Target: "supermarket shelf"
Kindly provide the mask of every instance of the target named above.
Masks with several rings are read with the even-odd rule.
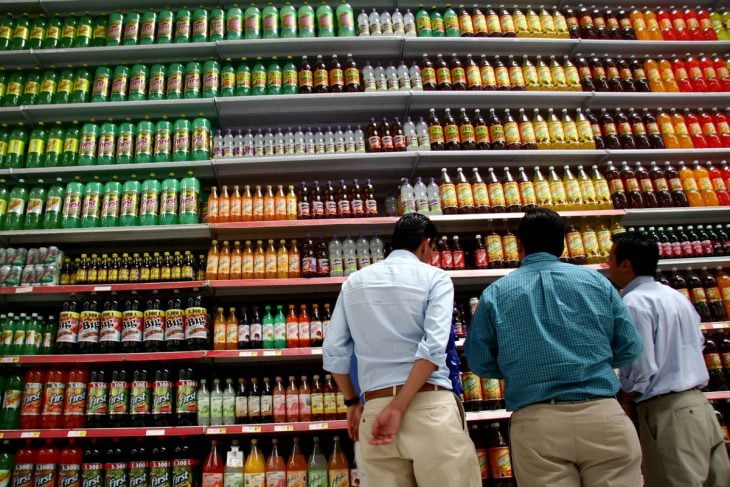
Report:
[[[442,167],[471,167],[475,164],[497,164],[501,167],[540,166],[571,164],[581,163],[585,165],[596,163],[606,155],[606,151],[600,150],[474,150],[470,151],[418,151],[418,160],[416,164],[417,174],[423,176],[419,171],[424,170],[438,170]],[[500,178],[501,173],[497,173]]]
[[[255,364],[285,362],[290,363],[321,362],[322,352],[322,348],[314,348],[265,349],[255,350],[206,351],[206,358],[215,363],[241,363],[255,361]]]
[[[146,292],[156,290],[161,291],[187,289],[199,289],[206,286],[206,281],[192,281],[188,282],[168,282],[100,285],[68,285],[46,286],[22,286],[0,287],[0,295],[4,295],[7,300],[27,299],[30,294],[33,300],[44,300],[48,299],[59,300],[78,294],[117,293],[136,291]]]
[[[222,128],[262,128],[279,125],[304,125],[360,122],[376,113],[384,115],[402,116],[407,110],[411,95],[408,91],[394,92],[345,93],[300,95],[286,95],[214,98]]]
[[[701,330],[705,331],[714,330],[719,330],[730,329],[730,321],[726,321],[722,322],[715,322],[701,323],[700,326]]]
[[[398,217],[374,217],[372,218],[351,218],[275,221],[228,223],[221,223],[211,224],[211,228],[214,238],[221,240],[236,240],[270,238],[274,239],[285,238],[298,238],[310,234],[318,236],[330,237],[334,235],[356,234],[362,232],[372,235],[376,234],[385,235],[391,234]]]
[[[212,426],[206,428],[205,434],[210,436],[227,435],[255,434],[262,433],[279,433],[309,431],[334,430],[347,430],[347,420],[334,420],[332,421],[304,422],[278,423],[269,423],[221,426]]]
[[[57,49],[32,49],[33,56],[37,59],[38,66],[53,68],[71,66],[86,66],[145,63],[149,64],[158,62],[165,63],[181,61],[205,60],[211,58],[218,59],[218,53],[215,42],[202,42],[198,43],[140,45]]]
[[[106,438],[129,437],[152,437],[189,436],[199,436],[204,434],[205,428],[201,426],[190,426],[188,427],[149,427],[127,428],[100,428],[78,429],[14,430],[0,430],[0,438],[5,439],[46,439],[69,438]]]
[[[552,55],[566,55],[570,54],[579,47],[580,39],[548,39],[526,38],[483,38],[473,37],[451,38],[445,37],[441,38],[407,37],[404,44],[403,57],[408,58],[420,58],[423,53],[435,54],[440,53],[447,55],[454,53],[461,55],[471,54],[478,57],[483,54],[490,56],[497,55],[544,55],[548,53]]]
[[[22,107],[2,107],[0,110],[0,125],[13,124],[22,124],[28,121],[21,108]]]
[[[669,270],[675,267],[681,270],[689,268],[698,269],[702,267],[713,268],[719,266],[725,267],[730,265],[730,256],[725,256],[721,257],[705,257],[691,258],[669,259],[660,260],[658,263],[658,270]]]
[[[0,364],[42,365],[53,364],[75,364],[82,363],[86,364],[101,363],[127,363],[181,361],[202,361],[206,355],[206,351],[202,350],[201,351],[136,353],[91,354],[47,355],[36,355],[8,356],[0,357]]]
[[[11,51],[0,51],[0,66],[2,66],[3,70],[11,68],[35,68],[38,64],[36,59],[33,55],[32,50],[28,49],[29,50]]]
[[[334,54],[344,57],[346,53],[352,53],[355,57],[366,56],[363,61],[373,58],[400,58],[403,48],[404,36],[383,36],[381,37],[365,37],[327,38],[266,39],[227,41],[217,41],[217,51],[222,61],[228,58],[236,59],[245,58],[251,59],[259,56],[264,58],[293,56],[295,64],[299,64],[299,59],[302,55],[315,56],[319,54],[328,57]],[[311,63],[315,59],[310,59]]]
[[[625,215],[622,222],[625,226],[650,225],[693,224],[721,223],[730,220],[730,207],[699,207],[697,208],[666,208],[644,209],[629,209],[625,210]]]
[[[465,286],[482,285],[486,283],[494,281],[511,273],[516,268],[507,268],[505,269],[468,270],[463,270],[447,271],[455,286]],[[604,271],[608,269],[608,264],[591,264],[582,266],[582,267],[599,271]]]
[[[263,293],[270,295],[288,294],[292,295],[313,294],[337,292],[346,278],[342,277],[324,277],[320,278],[276,279],[222,280],[209,280],[209,286],[216,297],[231,296],[259,296]]]
[[[452,108],[467,107],[471,110],[477,108],[484,110],[491,108],[500,109],[509,108],[516,118],[520,107],[529,109],[527,116],[531,117],[532,108],[546,109],[551,107],[570,108],[586,107],[594,94],[590,92],[503,91],[412,91],[409,111],[421,111],[435,108],[439,111],[444,108]],[[451,114],[458,117],[458,111]]]
[[[22,106],[22,111],[31,123],[47,123],[65,121],[96,121],[157,119],[171,117],[206,117],[210,118],[216,116],[215,104],[212,98],[173,100],[109,102]]]
[[[712,392],[704,392],[705,395],[707,399],[711,400],[730,399],[730,391],[714,391]]]
[[[15,179],[23,178],[27,181],[39,178],[44,178],[46,182],[59,178],[66,182],[78,180],[84,182],[92,181],[98,178],[110,180],[114,176],[124,181],[134,175],[145,176],[152,173],[160,177],[167,177],[172,173],[173,177],[180,178],[185,177],[191,170],[196,177],[205,180],[215,180],[215,174],[210,160],[196,161],[162,162],[103,165],[58,167],[50,168],[10,169],[9,174]]]
[[[711,108],[717,106],[726,106],[730,101],[730,93],[694,93],[690,94],[684,93],[593,93],[589,100],[588,107],[592,109],[609,108],[621,108],[644,107],[654,109],[658,107],[673,108],[696,108],[700,107]]]
[[[128,241],[151,241],[155,240],[162,244],[172,240],[180,240],[185,241],[210,238],[210,232],[207,224],[194,224],[184,225],[177,225],[95,228],[58,229],[50,230],[34,230],[0,231],[0,242],[7,244],[47,244],[52,241],[57,244],[68,243],[99,242]]]
[[[721,56],[730,52],[730,41],[694,41],[690,42],[678,41],[632,41],[612,40],[608,41],[600,40],[581,39],[573,52],[588,55],[592,53],[603,55],[621,55],[625,56],[634,55],[640,56],[661,54],[665,55],[689,53],[693,54],[704,53],[708,54],[715,53]]]
[[[40,0],[5,0],[2,4],[3,11],[9,13],[20,13],[29,14],[42,13],[43,11]]]
[[[711,149],[670,149],[648,150],[606,150],[603,159],[608,160],[623,161],[621,160],[645,161],[658,160],[662,161],[669,160],[675,161],[682,160],[721,160],[730,157],[730,148]]]
[[[467,421],[471,422],[482,421],[495,421],[505,419],[509,419],[513,413],[511,411],[507,411],[504,409],[499,409],[497,410],[491,410],[470,412],[466,412],[466,417]]]

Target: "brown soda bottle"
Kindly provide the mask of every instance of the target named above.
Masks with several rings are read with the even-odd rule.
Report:
[[[432,107],[429,112],[429,116],[427,121],[431,150],[445,150],[444,131],[439,119],[436,115],[435,111]]]
[[[620,55],[616,57],[616,66],[618,70],[619,74],[619,78],[622,91],[627,92],[636,92],[637,90],[635,85],[632,71],[627,62],[624,58]]]
[[[621,38],[625,40],[636,40],[636,36],[630,16],[628,12],[622,8],[619,8],[616,13],[616,16],[619,22]]]
[[[501,60],[499,56],[495,56],[493,65],[494,69],[496,84],[496,89],[500,91],[507,91],[511,90],[511,84],[509,75],[509,71],[507,67]]]
[[[481,150],[488,150],[491,148],[490,139],[489,127],[483,117],[482,117],[480,109],[475,109],[474,116],[474,130],[476,149]]]
[[[594,29],[595,27],[596,37],[599,39],[608,39],[608,29],[606,19],[603,11],[598,8],[594,6],[591,11],[591,15],[593,19]]]
[[[388,120],[383,116],[382,122],[379,127],[380,138],[383,152],[392,152],[395,150],[394,147],[393,135],[392,135],[390,126],[387,121]]]
[[[507,145],[505,137],[505,131],[501,121],[493,108],[490,108],[487,120],[491,142],[491,148],[495,150],[503,150],[507,148]]]
[[[604,15],[606,22],[606,29],[608,38],[614,40],[621,40],[621,30],[617,14],[610,9],[606,9]]]
[[[574,62],[579,73],[580,83],[583,91],[597,91],[593,79],[593,74],[590,66],[587,60],[583,57],[579,57]]]
[[[608,57],[604,59],[604,62],[606,71],[607,83],[610,91],[615,92],[624,92],[623,87],[621,81],[621,76],[616,62],[612,58]]]
[[[459,128],[457,125],[455,120],[451,114],[450,109],[446,108],[444,111],[443,128],[445,147],[446,150],[460,150],[461,146],[461,143],[459,135]]]
[[[465,269],[466,265],[465,260],[465,255],[460,243],[459,235],[453,235],[453,248],[452,252],[453,258],[453,268],[456,270],[461,270]]]
[[[451,76],[451,72],[448,65],[441,54],[438,54],[435,64],[437,90],[442,91],[449,91],[453,89]]]
[[[346,184],[344,179],[340,181],[340,185],[338,193],[337,207],[337,211],[338,217],[343,218],[348,218],[352,217],[351,202],[351,194],[349,189]]]
[[[655,191],[655,195],[657,199],[658,206],[664,208],[669,208],[673,206],[673,202],[671,194],[669,190],[669,184],[665,176],[664,172],[660,169],[655,161],[651,161],[648,172],[653,184]]]
[[[390,127],[390,131],[393,141],[393,147],[394,151],[406,151],[407,143],[403,127],[398,117],[395,117],[394,122],[391,123]]]
[[[367,144],[366,146],[367,152],[382,152],[383,148],[378,125],[374,118],[371,118],[366,130],[366,138]]]
[[[570,38],[574,39],[578,39],[581,37],[580,32],[580,24],[576,12],[572,8],[566,7],[562,12],[568,27],[568,31]]]
[[[505,204],[507,212],[518,212],[522,211],[522,202],[521,202],[519,185],[512,176],[508,167],[505,167],[502,182]]]
[[[611,198],[614,209],[625,209],[629,207],[628,199],[623,181],[619,171],[613,163],[609,161],[604,172],[604,177],[608,182],[611,193]]]
[[[591,13],[589,9],[585,7],[581,7],[578,11],[578,15],[580,26],[580,38],[585,39],[596,39],[597,37],[596,31]]]
[[[482,179],[477,168],[473,168],[472,171],[471,187],[474,200],[475,212],[480,213],[489,213],[489,202],[488,189],[486,184]]]
[[[308,60],[307,56],[303,56],[299,67],[298,78],[298,92],[301,94],[308,94],[313,92],[313,74],[311,66]]]
[[[493,91],[497,89],[496,73],[493,66],[489,62],[486,55],[481,55],[479,65],[480,72],[482,85],[484,90]]]
[[[631,107],[628,114],[628,120],[634,135],[634,139],[636,144],[636,148],[641,149],[651,149],[651,143],[649,139],[646,127],[640,115]]]
[[[488,267],[491,269],[498,269],[504,267],[504,253],[501,236],[499,234],[495,229],[493,224],[490,220],[486,239],[488,258]]]
[[[456,185],[457,202],[458,206],[458,212],[464,214],[474,213],[474,198],[471,185],[467,180],[461,167],[457,168]]]
[[[358,179],[353,179],[353,183],[351,193],[351,200],[350,205],[353,217],[357,218],[361,218],[366,216],[365,207],[366,209],[365,198],[365,194],[362,187],[359,184]]]
[[[654,185],[651,177],[648,171],[642,166],[640,162],[636,162],[635,167],[635,174],[640,186],[642,199],[645,208],[657,208],[659,205],[657,196],[654,190]]]
[[[632,127],[627,116],[618,107],[615,112],[615,120],[617,125],[618,135],[622,150],[623,149],[636,149],[636,143],[632,129]]]
[[[712,320],[712,314],[709,305],[706,293],[701,280],[691,267],[687,269],[687,286],[690,292],[692,303],[703,322],[708,322]]]
[[[486,17],[483,12],[479,9],[477,5],[474,5],[471,16],[474,30],[474,35],[477,37],[488,37],[488,30]]]
[[[332,93],[340,93],[345,91],[345,85],[344,74],[341,63],[340,63],[336,54],[333,54],[328,73],[328,77],[330,89],[329,91]]]
[[[506,220],[503,220],[503,228],[505,229],[502,236],[502,243],[505,261],[505,267],[510,268],[517,268],[519,265],[519,250],[517,238],[511,229],[507,224]]]
[[[433,64],[431,60],[429,59],[428,54],[423,54],[420,69],[421,67],[421,74],[423,89],[426,91],[433,91],[437,89],[436,72]]]
[[[514,485],[514,480],[509,448],[500,431],[500,425],[497,421],[489,425],[489,446],[487,453],[489,460],[490,477],[492,481],[491,485],[498,487],[506,487]]]
[[[466,112],[466,108],[461,108],[459,116],[458,127],[459,136],[461,141],[461,150],[474,150],[477,148],[474,128]]]
[[[465,62],[465,72],[467,85],[467,89],[473,91],[480,91],[484,89],[482,81],[481,73],[479,67],[473,59],[472,54],[467,54]]]
[[[552,142],[550,135],[550,131],[547,123],[540,113],[539,109],[535,108],[533,111],[533,119],[532,121],[535,133],[538,149],[562,148]]]
[[[621,144],[618,136],[618,132],[613,118],[608,113],[606,108],[600,110],[599,119],[604,140],[608,149],[621,149]]]
[[[629,65],[633,73],[634,84],[637,92],[651,92],[651,90],[643,63],[633,55],[630,58]]]
[[[715,277],[710,273],[708,271],[706,267],[701,267],[701,277],[703,286],[704,286],[712,318],[715,321],[725,321],[727,317],[724,307],[722,296]]]
[[[516,150],[521,149],[522,145],[519,130],[519,126],[511,114],[509,109],[505,109],[504,120],[504,136],[507,150]]]
[[[474,252],[475,268],[480,269],[486,269],[488,266],[488,254],[484,245],[480,234],[476,234],[476,246]]]
[[[311,219],[312,217],[310,199],[309,195],[309,191],[304,180],[303,182],[302,180],[300,189],[298,193],[297,204],[297,219]]]
[[[526,89],[531,90],[540,90],[540,82],[538,78],[537,70],[535,66],[529,59],[527,55],[523,55],[522,59],[521,68],[525,84]]]
[[[705,340],[703,351],[703,354],[709,374],[709,382],[706,390],[715,390],[713,391],[727,390],[728,386],[727,382],[723,374],[722,363],[721,357],[714,339],[709,338]]]
[[[629,208],[643,208],[644,206],[640,185],[635,173],[630,167],[626,161],[622,161],[620,172],[620,175],[623,181],[627,197]]]
[[[449,67],[450,69],[450,76],[453,90],[467,90],[467,83],[466,72],[461,62],[457,57],[456,53],[452,53],[452,55]]]
[[[524,150],[538,150],[536,135],[531,120],[527,117],[523,108],[520,108],[518,114],[518,123],[520,138],[522,142],[521,147]]]
[[[611,91],[608,84],[608,80],[605,67],[601,61],[597,56],[592,56],[590,62],[591,72],[593,81],[596,91],[602,92],[606,92]]]
[[[487,37],[502,37],[501,21],[497,12],[488,5],[486,9],[486,14],[485,14],[487,30]]]
[[[449,176],[446,168],[441,168],[441,177],[439,185],[439,192],[443,214],[456,214],[458,211],[458,204],[456,188]]]
[[[658,123],[654,115],[650,113],[648,109],[644,108],[642,111],[642,119],[646,128],[648,138],[652,149],[664,149],[665,146]]]
[[[312,191],[310,195],[311,203],[311,209],[312,215],[314,219],[318,219],[325,218],[326,215],[325,210],[325,201],[323,197],[321,188],[318,180],[315,180],[313,186]]]
[[[351,53],[348,53],[344,66],[345,92],[358,92],[362,91],[362,87],[359,69]]]
[[[315,61],[313,74],[314,78],[313,85],[313,93],[329,93],[329,73],[326,65],[323,59],[322,55],[317,55],[316,61]]]
[[[524,167],[518,167],[518,182],[520,197],[523,209],[535,208],[537,205],[535,191],[533,183],[526,174]]]
[[[445,235],[440,238],[439,244],[439,251],[441,258],[441,268],[444,270],[451,270],[454,268],[453,253],[448,243],[448,239]]]
[[[584,245],[579,228],[571,222],[566,227],[565,241],[566,240],[569,258],[571,263],[578,265],[584,265],[586,261],[586,257]]]
[[[513,55],[510,55],[508,58],[507,67],[509,75],[510,85],[512,91],[526,91],[526,85],[522,69],[515,59]]]
[[[517,37],[516,29],[513,17],[509,10],[502,5],[500,5],[499,10],[499,14],[500,26],[502,34],[502,37]]]
[[[504,213],[506,210],[506,200],[502,184],[495,174],[494,169],[490,167],[488,170],[487,183],[489,198],[491,206],[491,211],[495,213]]]

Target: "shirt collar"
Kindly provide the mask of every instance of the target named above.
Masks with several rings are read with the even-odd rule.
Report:
[[[559,258],[552,254],[545,252],[538,252],[532,254],[526,255],[522,260],[520,264],[520,268],[521,267],[537,263],[546,262],[557,262]]]
[[[421,262],[416,255],[412,252],[407,250],[401,249],[398,249],[391,251],[386,260],[397,259],[402,259],[413,260]]]
[[[621,296],[623,296],[634,290],[643,284],[656,281],[653,276],[637,276],[624,288],[621,291]]]

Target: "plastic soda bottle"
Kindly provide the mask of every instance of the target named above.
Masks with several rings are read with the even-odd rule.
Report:
[[[61,178],[57,178],[55,183],[48,190],[46,194],[45,211],[43,221],[43,228],[47,229],[58,228],[60,227],[62,208],[64,200],[65,191],[62,182]]]
[[[294,487],[305,487],[307,484],[307,463],[299,445],[299,438],[294,436],[291,455],[290,455],[286,465],[286,485]]]
[[[5,217],[4,230],[19,230],[23,228],[24,216],[28,199],[28,193],[23,179],[20,179],[17,185],[10,191],[7,207],[7,212]]]
[[[184,178],[180,181],[179,200],[179,223],[184,224],[194,224],[199,222],[200,218],[200,181],[192,175],[192,172],[188,172],[188,177]]]
[[[159,181],[155,179],[148,179],[143,182],[140,200],[139,219],[140,225],[155,225],[159,223],[159,207],[161,186]],[[153,178],[155,174],[150,174],[151,178]]]
[[[315,37],[315,10],[305,1],[299,8],[297,12],[297,25],[300,38],[308,38]]]
[[[139,224],[139,204],[141,189],[141,184],[135,178],[124,183],[122,190],[122,194],[120,206],[120,226],[134,226]]]
[[[266,463],[266,485],[275,486],[282,486],[286,485],[286,464],[284,458],[279,455],[278,444],[278,439],[272,439],[272,446],[271,453]]]
[[[329,474],[329,487],[347,487],[350,485],[349,472],[349,465],[346,457],[341,449],[339,436],[333,436],[333,449],[330,457],[328,466]]]
[[[102,227],[109,227],[118,225],[119,219],[121,196],[121,184],[117,181],[111,181],[105,184],[101,208],[100,222]]]
[[[43,179],[38,179],[38,185],[34,186],[29,193],[24,225],[24,229],[37,229],[41,228],[42,222],[42,217],[44,206],[46,199],[46,192],[43,183]]]
[[[329,487],[328,476],[328,466],[327,461],[320,449],[319,444],[319,437],[313,437],[313,448],[308,463],[307,473],[309,478],[308,483],[308,487]]]
[[[244,485],[247,487],[265,487],[266,483],[266,470],[263,455],[258,448],[258,443],[256,439],[251,439],[251,450],[245,461],[244,468]]]
[[[86,228],[96,227],[100,224],[103,187],[101,182],[95,181],[86,184],[81,213],[81,227]]]
[[[171,173],[170,178],[163,180],[160,188],[159,207],[159,224],[164,225],[178,224],[178,204],[179,182],[171,176],[175,173]]]
[[[225,467],[217,448],[218,443],[216,439],[211,442],[211,450],[207,457],[206,461],[203,467],[202,480],[202,487],[222,487],[224,484]]]

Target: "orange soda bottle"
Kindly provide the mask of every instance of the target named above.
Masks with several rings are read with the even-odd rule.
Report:
[[[665,58],[661,54],[658,57],[658,66],[665,91],[670,92],[680,92],[679,87],[674,74],[672,67],[671,62]]]
[[[694,145],[690,136],[688,127],[684,118],[676,109],[672,108],[670,111],[670,116],[681,148],[694,148]]]
[[[277,252],[274,246],[274,240],[269,238],[267,247],[265,253],[265,264],[264,270],[266,279],[277,279],[277,265],[278,257]]]
[[[207,212],[208,216],[208,223],[217,223],[219,220],[219,198],[217,186],[213,186],[209,195],[208,200]]]
[[[644,62],[644,70],[648,80],[650,88],[652,92],[663,92],[667,91],[662,81],[661,74],[659,70],[658,63],[653,59],[647,56]]]
[[[224,184],[221,188],[221,192],[218,199],[218,217],[217,222],[224,223],[230,221],[230,196],[228,192],[228,186]]]
[[[638,40],[653,40],[653,39],[647,27],[646,21],[644,16],[638,8],[634,8],[630,13],[630,17],[632,25]]]
[[[719,206],[719,201],[717,195],[714,191],[709,171],[699,163],[696,159],[693,163],[693,169],[692,171],[698,187],[703,202],[703,206]]]
[[[230,249],[228,241],[224,241],[222,249],[219,254],[218,265],[217,278],[222,280],[226,280],[230,279]]]
[[[219,254],[218,241],[213,239],[211,247],[208,252],[207,258],[205,278],[207,280],[215,280],[218,278]]]
[[[214,350],[226,350],[226,321],[224,315],[224,309],[218,306],[214,320]]]
[[[277,270],[276,279],[284,279],[288,278],[289,253],[287,249],[285,240],[281,239],[279,243],[279,248],[277,252],[277,265],[276,263]]]
[[[677,149],[682,147],[676,134],[673,122],[669,115],[665,113],[661,107],[657,109],[656,120],[659,125],[661,135],[665,148],[670,149]]]
[[[236,350],[238,347],[238,330],[239,322],[236,316],[235,307],[229,307],[229,314],[226,320],[226,350]]]
[[[299,438],[294,436],[292,450],[286,465],[286,487],[307,487],[307,463],[299,445]]]
[[[697,182],[694,176],[694,172],[685,165],[684,161],[679,161],[679,175],[682,186],[690,207],[699,207],[704,206],[704,201],[699,191]]]
[[[649,34],[649,40],[655,40],[659,41],[664,40],[664,37],[658,20],[656,15],[651,9],[645,8],[643,15],[646,24],[646,28]]]
[[[253,221],[253,199],[250,186],[245,184],[243,194],[241,197],[241,221]]]
[[[263,455],[258,448],[257,439],[251,439],[251,450],[245,461],[244,470],[244,484],[248,487],[265,487],[266,483],[266,470]]]
[[[721,294],[723,301],[724,308],[727,315],[730,316],[730,275],[726,272],[720,267],[718,267],[716,277],[717,284],[720,289]]]
[[[242,278],[242,273],[243,255],[241,249],[240,242],[235,240],[233,251],[231,255],[230,262],[230,279],[234,280],[238,280]]]
[[[252,242],[249,240],[245,241],[245,246],[242,257],[242,279],[254,279],[254,252],[252,246]]]
[[[345,455],[342,451],[340,444],[340,440],[339,436],[333,436],[333,449],[328,462],[329,480],[329,487],[349,487],[350,483],[349,478],[349,464]]]

